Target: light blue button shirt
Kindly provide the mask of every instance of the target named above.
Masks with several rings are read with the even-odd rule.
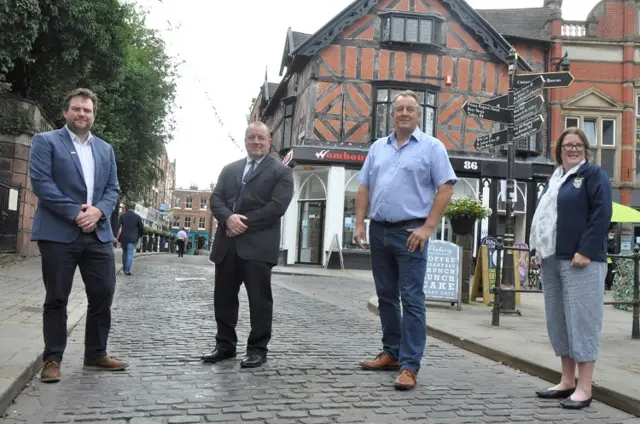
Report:
[[[388,137],[379,139],[370,147],[367,158],[359,174],[359,182],[369,188],[369,220],[395,222],[428,217],[438,188],[448,181],[457,183],[457,177],[451,165],[446,149],[441,141],[424,133],[417,127],[407,142],[398,148],[395,132]]]

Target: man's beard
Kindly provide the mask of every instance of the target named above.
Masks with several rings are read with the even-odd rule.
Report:
[[[88,124],[85,128],[81,128],[77,127],[73,121],[70,122],[67,122],[67,125],[70,130],[75,134],[80,135],[85,135],[89,133],[92,125]]]

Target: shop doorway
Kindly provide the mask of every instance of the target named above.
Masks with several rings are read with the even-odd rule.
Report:
[[[324,219],[325,205],[325,201],[301,201],[299,204],[300,215],[299,213],[298,238],[298,255],[297,262],[303,264],[321,265],[323,256]]]

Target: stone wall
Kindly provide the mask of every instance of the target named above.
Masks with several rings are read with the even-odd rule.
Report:
[[[49,131],[53,129],[52,125],[44,116],[40,108],[33,102],[21,98],[2,94],[0,99],[0,180],[19,190],[19,218],[16,250],[19,255],[34,256],[39,254],[37,245],[30,241],[33,220],[37,203],[37,197],[33,194],[28,169],[28,160],[32,138],[35,133]]]

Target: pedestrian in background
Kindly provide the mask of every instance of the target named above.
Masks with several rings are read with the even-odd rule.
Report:
[[[37,134],[33,137],[29,160],[30,177],[34,193],[38,198],[31,239],[37,241],[41,255],[43,279],[46,292],[43,315],[44,351],[41,381],[53,382],[61,380],[60,368],[67,341],[67,306],[75,272],[78,266],[85,285],[88,304],[85,333],[84,365],[106,370],[121,370],[127,367],[127,363],[107,356],[107,342],[111,324],[111,306],[116,284],[113,238],[110,217],[116,207],[120,192],[114,152],[111,146],[91,133],[97,107],[97,96],[88,89],[77,89],[68,94],[64,101],[64,116],[66,124],[62,129]]]
[[[186,227],[185,229],[181,229],[177,234],[176,237],[176,241],[178,249],[178,257],[182,257],[184,256],[185,246],[188,239],[188,235]]]
[[[281,217],[285,214],[293,195],[292,169],[270,156],[271,140],[269,128],[263,122],[253,122],[248,127],[245,134],[247,157],[223,167],[211,198],[211,210],[219,223],[210,256],[210,261],[215,263],[214,312],[217,325],[216,344],[214,351],[202,357],[203,362],[214,363],[236,356],[237,342],[236,328],[239,307],[238,294],[243,282],[247,291],[249,302],[251,330],[246,344],[246,355],[240,363],[243,368],[259,367],[267,360],[268,344],[271,338],[273,310],[273,303],[271,287],[271,269],[277,264],[279,252]]]
[[[441,141],[422,132],[417,126],[424,121],[419,99],[414,91],[402,91],[393,101],[392,112],[395,130],[389,136],[378,140],[371,146],[359,176],[360,185],[356,197],[356,226],[354,238],[359,247],[364,247],[366,243],[365,216],[370,218],[369,230],[372,268],[379,305],[383,350],[372,360],[361,361],[361,366],[368,370],[401,369],[395,383],[395,389],[406,390],[415,388],[426,341],[426,319],[424,285],[427,261],[428,240],[441,220],[453,194],[453,187],[457,179],[450,162],[446,149]]]
[[[139,238],[143,236],[144,232],[144,225],[141,217],[134,212],[135,205],[133,203],[129,203],[126,208],[126,211],[119,216],[119,229],[116,238],[122,249],[123,271],[125,275],[131,276],[132,274],[131,270],[133,265],[134,255]]]
[[[535,392],[539,397],[563,399],[561,407],[571,409],[579,409],[589,406],[592,400],[592,382],[595,363],[598,357],[603,318],[607,249],[607,234],[612,215],[612,189],[609,177],[604,170],[589,159],[590,145],[585,133],[577,128],[567,128],[556,142],[555,157],[558,167],[552,175],[541,197],[533,218],[530,240],[531,247],[536,249],[536,255],[541,258],[541,270],[547,327],[550,341],[556,355],[561,357],[562,375],[560,383],[548,389]],[[577,387],[575,383],[576,363],[578,368],[579,378]]]

